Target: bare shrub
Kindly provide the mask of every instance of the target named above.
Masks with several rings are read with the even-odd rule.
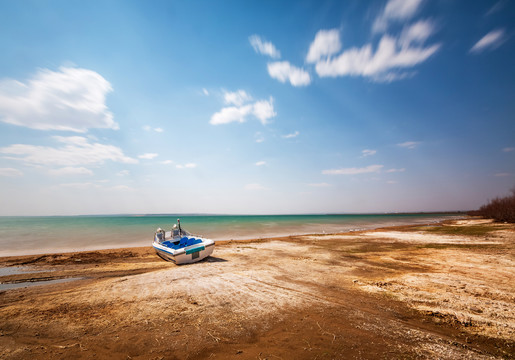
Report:
[[[511,195],[501,198],[496,198],[492,200],[488,203],[482,206],[474,213],[486,218],[491,218],[498,222],[506,222],[515,223],[515,186],[511,191]]]

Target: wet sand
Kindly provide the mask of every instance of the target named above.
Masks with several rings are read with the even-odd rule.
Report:
[[[490,359],[515,358],[515,226],[511,224],[495,224],[479,219],[451,221],[440,225],[396,227],[334,235],[310,235],[254,240],[217,242],[213,256],[195,264],[179,266],[164,261],[155,254],[151,247],[0,258],[0,267],[21,267],[29,272],[0,273],[0,284],[39,284],[29,287],[0,291],[0,359],[7,359],[288,359],[358,359],[397,358]],[[67,282],[49,283],[60,279],[75,279]]]

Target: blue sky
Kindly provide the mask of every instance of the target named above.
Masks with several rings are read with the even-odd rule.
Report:
[[[243,214],[290,213],[335,213],[462,210],[477,208],[489,199],[507,193],[515,184],[515,54],[514,31],[515,3],[511,1],[430,1],[426,0],[352,1],[181,1],[0,1],[0,192],[0,215],[54,215],[130,213],[220,213]]]

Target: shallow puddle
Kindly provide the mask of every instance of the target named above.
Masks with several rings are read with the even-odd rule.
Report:
[[[46,271],[48,270],[36,270],[30,267],[24,266],[11,266],[7,267],[0,267],[0,276],[7,276],[20,274],[33,273],[37,273]]]
[[[0,284],[0,291],[8,290],[12,289],[29,287],[36,286],[49,285],[53,284],[73,281],[85,279],[82,277],[76,277],[74,278],[68,278],[52,280],[40,281],[32,281],[26,282],[12,283]]]

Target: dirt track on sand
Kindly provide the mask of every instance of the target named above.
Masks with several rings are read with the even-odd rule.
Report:
[[[265,240],[217,242],[213,256],[197,264],[179,266],[163,261],[149,248],[140,248],[51,255],[0,258],[0,266],[30,266],[33,272],[1,276],[0,283],[77,278],[82,280],[0,291],[0,359],[188,359],[198,358],[221,359],[336,359],[418,358],[471,359],[515,358],[515,229],[513,225],[493,224],[478,220],[467,220],[436,226],[400,227],[351,234],[299,236]]]

